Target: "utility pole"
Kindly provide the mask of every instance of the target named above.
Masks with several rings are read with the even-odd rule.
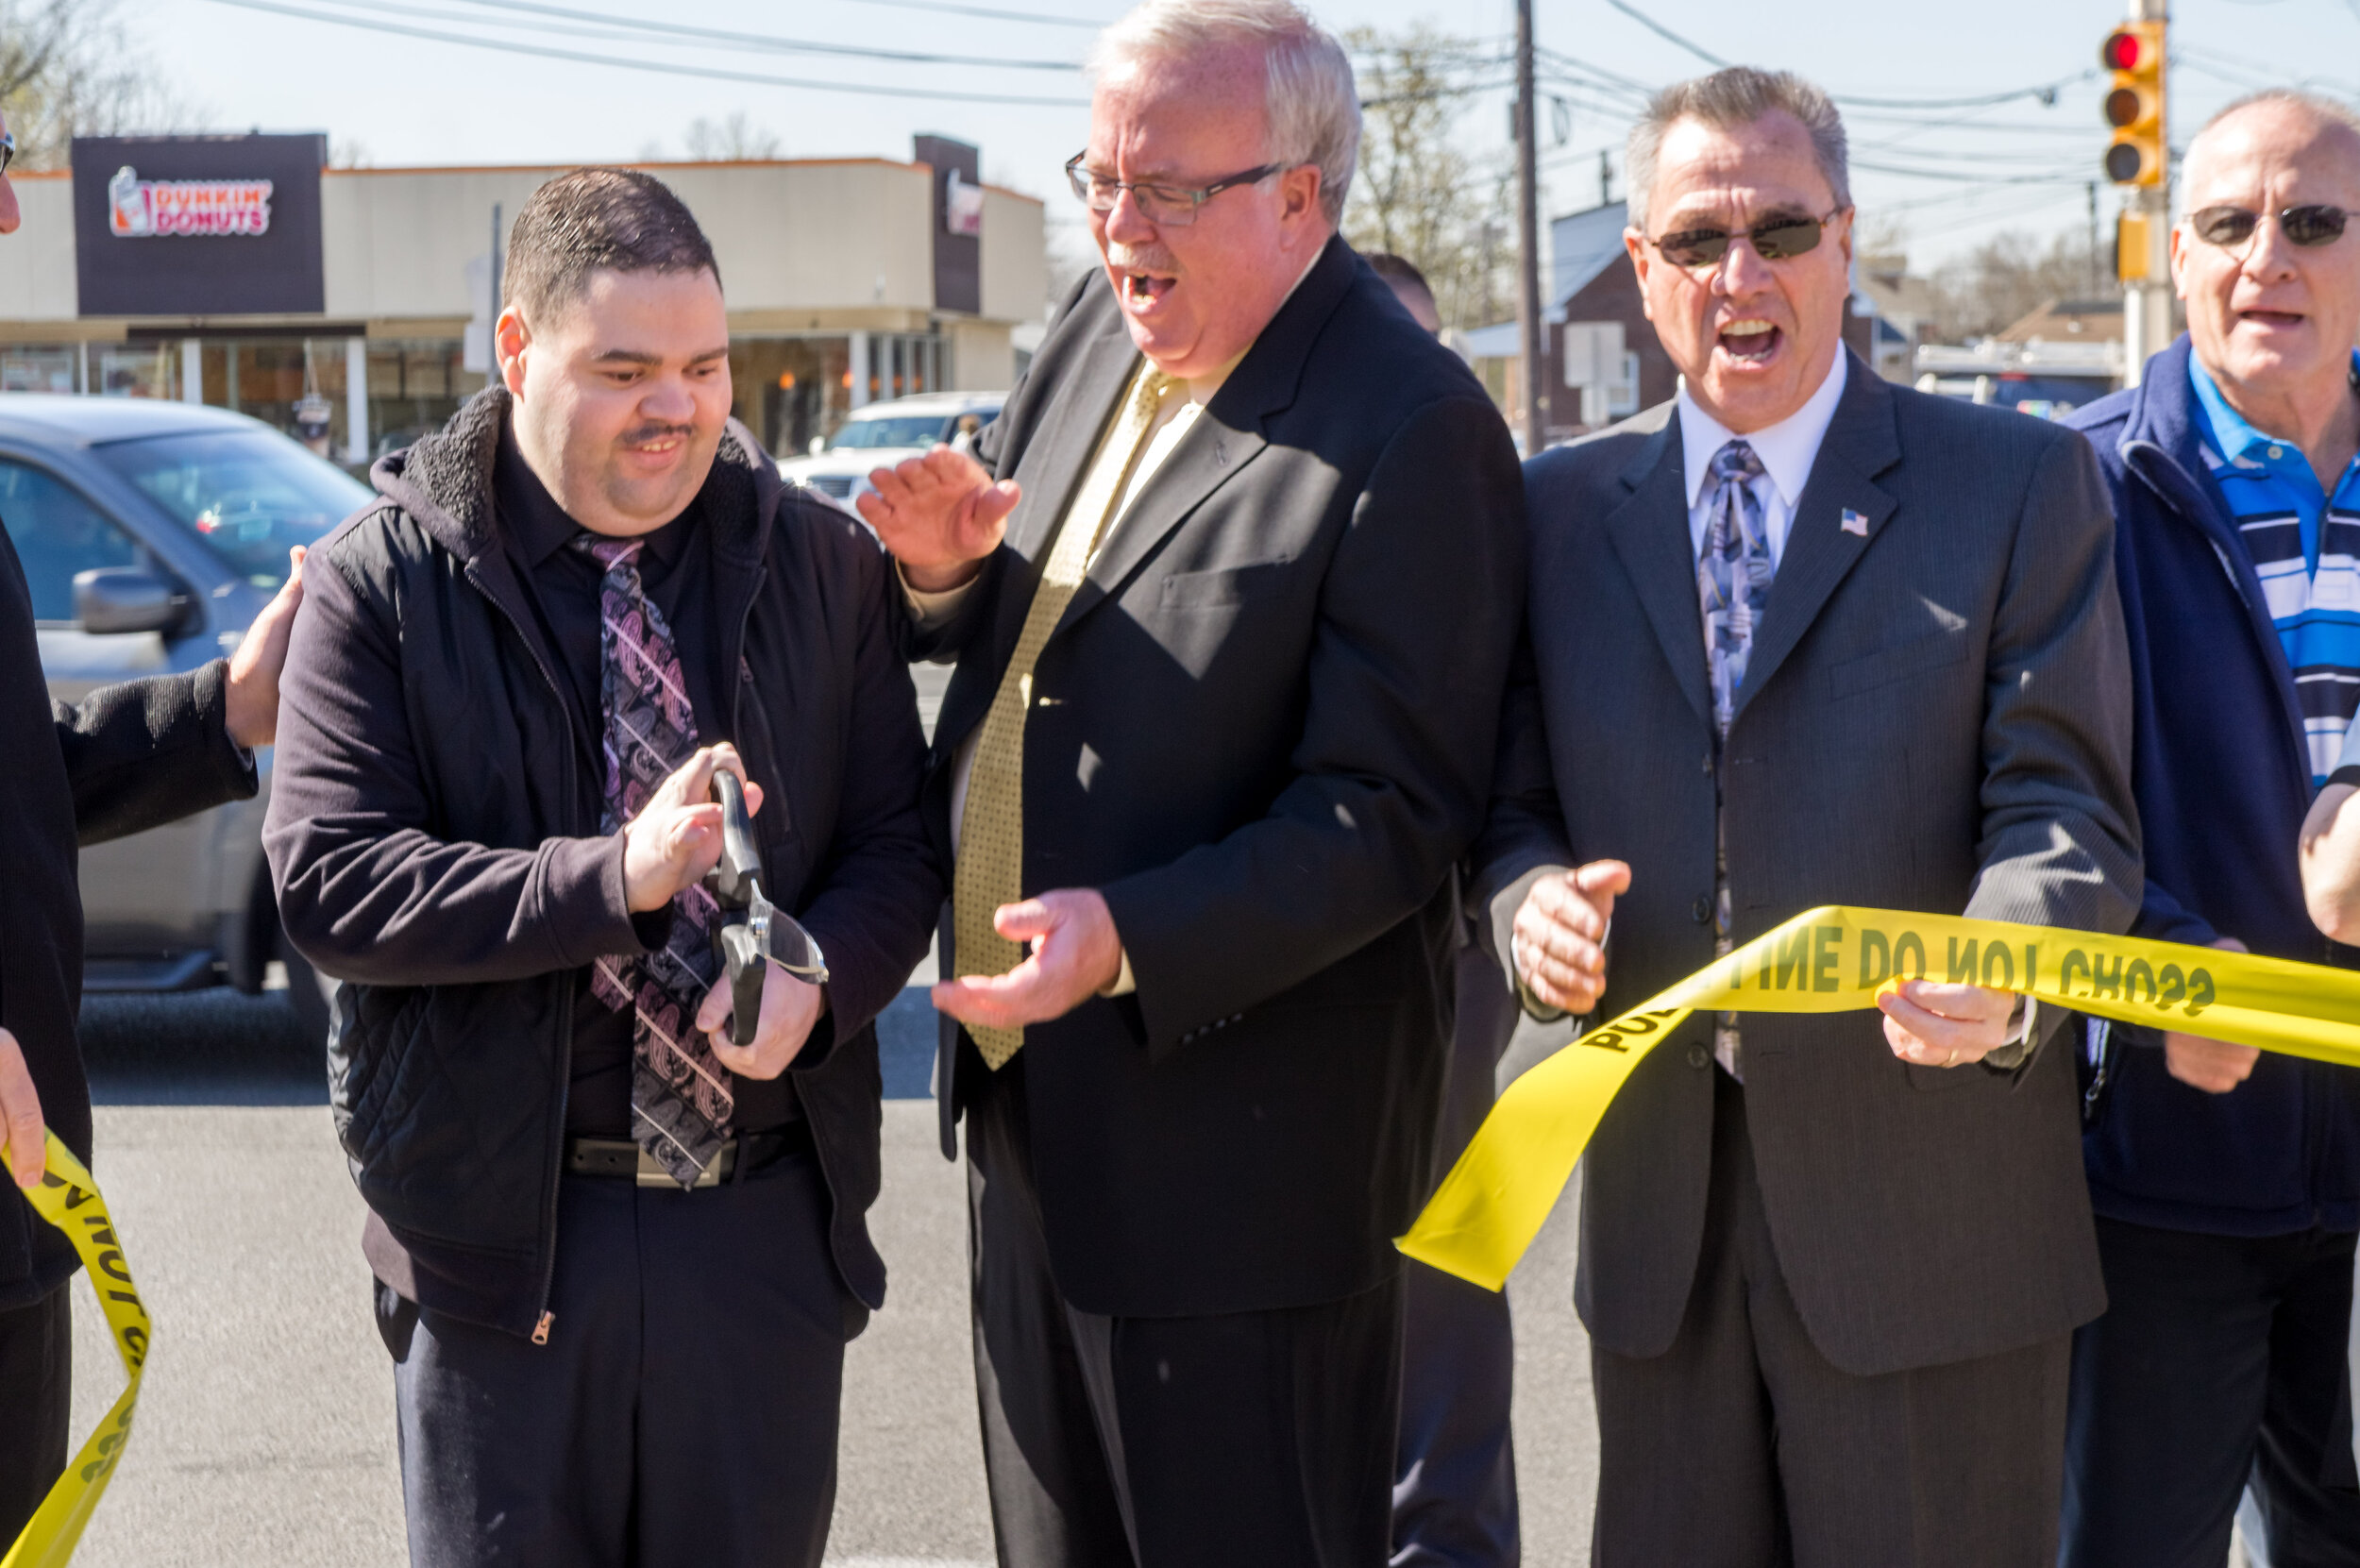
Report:
[[[1537,455],[1544,447],[1548,400],[1542,382],[1542,325],[1539,278],[1536,97],[1532,0],[1517,0],[1516,63],[1516,113],[1520,247],[1519,258],[1518,324],[1523,377],[1523,422],[1526,456]]]
[[[2167,240],[2170,221],[2166,99],[2166,0],[2130,0],[2128,23],[2111,33],[2101,50],[2101,61],[2112,74],[2112,88],[2104,102],[2104,113],[2114,134],[2104,160],[2108,178],[2129,188],[2119,224],[2116,250],[2117,273],[2124,286],[2124,385],[2137,386],[2147,360],[2169,345],[2172,337],[2172,294],[2168,278]]]
[[[2098,183],[2094,180],[2087,183],[2087,258],[2089,296],[2096,299],[2101,292],[2102,282]]]

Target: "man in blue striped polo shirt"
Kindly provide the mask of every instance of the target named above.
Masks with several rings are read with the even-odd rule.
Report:
[[[2315,784],[2335,767],[2360,696],[2360,459],[2346,461],[2339,472],[2321,472],[2298,438],[2264,433],[2234,408],[2198,356],[2189,357],[2188,376],[2209,428],[2200,433],[2202,458],[2226,501],[2255,569],[2298,690]],[[2347,381],[2360,390],[2360,352],[2355,352]]]
[[[2190,143],[2182,182],[2185,211],[2171,237],[2173,277],[2187,310],[2189,335],[2147,363],[2141,384],[2075,414],[2097,448],[2116,507],[2116,572],[2133,672],[2133,773],[2147,877],[2135,935],[2350,967],[2360,954],[2313,926],[2297,861],[2301,827],[2321,780],[2334,769],[2360,695],[2360,392],[2354,381],[2360,295],[2360,116],[2330,99],[2277,90],[2231,105]],[[2083,1147],[2109,1309],[2075,1336],[2060,1568],[2184,1568],[2223,1562],[2240,1493],[2251,1483],[2274,1568],[2360,1564],[2360,1474],[2353,1461],[2346,1341],[2360,1212],[2360,1071],[2268,1054],[2183,1032],[2118,1026],[2092,1029]]]

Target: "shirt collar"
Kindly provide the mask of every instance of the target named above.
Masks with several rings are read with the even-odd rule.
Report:
[[[1770,426],[1741,438],[1694,403],[1683,379],[1676,394],[1688,501],[1691,508],[1702,503],[1711,477],[1711,458],[1731,440],[1745,439],[1760,460],[1766,474],[1790,511],[1798,501],[1846,384],[1848,353],[1839,347],[1829,370],[1817,389],[1795,413]]]
[[[495,462],[494,481],[496,508],[527,567],[537,567],[587,531],[564,510],[522,455],[511,427],[504,422]],[[668,567],[677,558],[698,503],[694,499],[682,514],[645,537],[648,550]]]
[[[2205,417],[2203,433],[2210,436],[2205,454],[2207,460],[2244,469],[2264,469],[2272,465],[2267,449],[2273,446],[2282,448],[2278,461],[2297,463],[2308,473],[2308,460],[2293,443],[2258,430],[2232,406],[2194,352],[2187,358],[2191,386]],[[2355,350],[2350,385],[2360,396],[2360,350]]]

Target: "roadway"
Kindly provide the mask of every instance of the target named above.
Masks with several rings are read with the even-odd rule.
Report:
[[[404,1560],[388,1363],[368,1314],[369,1277],[357,1247],[362,1214],[334,1141],[318,1053],[298,1037],[280,1001],[216,992],[164,998],[93,998],[83,1033],[97,1098],[96,1166],[157,1329],[134,1441],[76,1560],[90,1568],[389,1568]],[[885,1193],[870,1221],[891,1273],[891,1302],[848,1352],[840,1492],[829,1560],[851,1568],[940,1568],[991,1560],[967,1329],[961,1170],[940,1159],[924,1071],[929,1015],[914,988],[892,1021],[887,1081],[903,1094],[885,1106]],[[1569,1304],[1572,1230],[1562,1208],[1511,1288],[1519,1309],[1517,1426],[1529,1565],[1562,1568],[1584,1562],[1594,1458],[1585,1347]],[[76,1282],[76,1443],[120,1390],[120,1375],[86,1287]]]

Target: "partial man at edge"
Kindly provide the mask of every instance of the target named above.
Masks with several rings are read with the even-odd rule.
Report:
[[[8,868],[6,898],[0,898],[0,1130],[9,1176],[19,1188],[37,1185],[44,1167],[46,1128],[87,1164],[93,1159],[90,1094],[76,1038],[83,963],[76,847],[126,836],[256,793],[255,748],[271,744],[277,724],[278,680],[302,590],[303,550],[292,550],[289,578],[231,656],[185,674],[105,685],[71,706],[50,700],[42,675],[29,588],[0,517],[0,661],[16,673],[0,685],[0,865]],[[71,1399],[71,1304],[66,1287],[80,1263],[69,1241],[11,1191],[0,1201],[0,1547],[13,1542],[66,1465]],[[19,228],[20,211],[5,172],[15,143],[0,118],[0,235]]]

